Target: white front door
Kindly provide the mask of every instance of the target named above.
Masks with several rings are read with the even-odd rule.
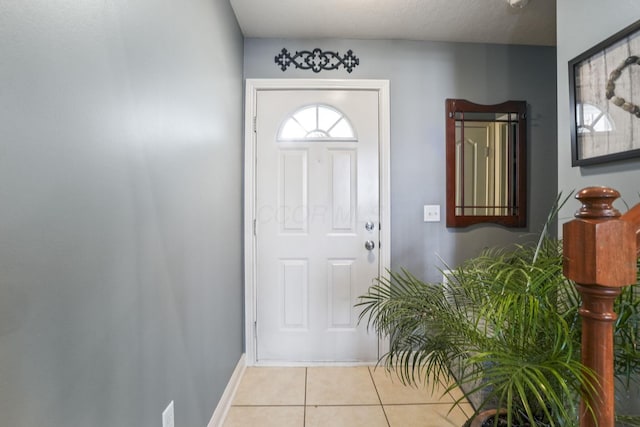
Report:
[[[255,226],[256,356],[257,362],[370,362],[378,359],[378,340],[375,333],[367,331],[366,324],[358,325],[358,311],[354,306],[379,274],[380,262],[379,94],[373,90],[266,90],[257,92],[256,103]]]

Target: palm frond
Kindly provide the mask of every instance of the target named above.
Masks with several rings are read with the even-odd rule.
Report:
[[[616,420],[616,425],[618,425],[622,427],[640,427],[640,416],[618,415],[617,414],[615,418]]]

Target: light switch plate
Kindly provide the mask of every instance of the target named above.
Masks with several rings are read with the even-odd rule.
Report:
[[[439,222],[440,220],[440,205],[424,205],[424,222]]]

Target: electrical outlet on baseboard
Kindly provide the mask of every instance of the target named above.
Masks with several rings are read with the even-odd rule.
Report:
[[[162,413],[162,427],[175,427],[174,424],[174,401],[172,400]]]

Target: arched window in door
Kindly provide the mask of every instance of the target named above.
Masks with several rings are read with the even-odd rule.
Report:
[[[285,142],[288,141],[307,141],[311,140],[326,141],[336,140],[345,141],[358,141],[355,132],[349,120],[342,112],[331,106],[324,104],[315,104],[300,108],[285,119],[278,132],[277,140]]]

